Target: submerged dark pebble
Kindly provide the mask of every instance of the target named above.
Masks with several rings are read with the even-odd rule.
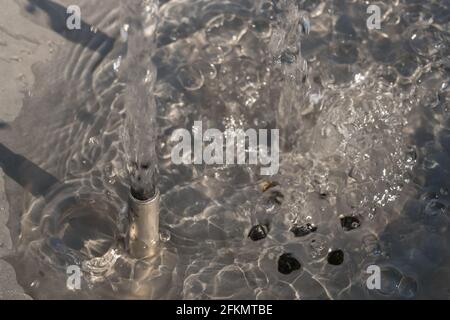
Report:
[[[300,270],[301,266],[300,262],[289,253],[284,253],[279,257],[278,264],[278,271],[281,273],[286,275],[291,273],[296,270]]]
[[[270,194],[267,199],[267,203],[272,204],[281,205],[283,200],[284,200],[284,195],[279,191],[273,190],[275,191],[270,192]]]
[[[346,231],[349,231],[357,228],[360,227],[360,222],[358,218],[353,216],[341,216],[340,219],[342,228]]]
[[[336,250],[329,252],[327,259],[328,263],[332,265],[339,265],[343,263],[344,259],[344,252],[341,250]]]
[[[304,225],[295,225],[291,228],[290,232],[294,233],[295,237],[302,237],[307,235],[317,230],[317,228],[315,225],[308,223]]]
[[[248,235],[249,238],[254,241],[262,240],[262,239],[266,238],[267,235],[269,230],[268,226],[266,225],[259,224],[252,227]]]

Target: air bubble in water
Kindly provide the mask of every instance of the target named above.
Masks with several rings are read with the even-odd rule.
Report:
[[[258,38],[265,39],[270,37],[272,32],[272,28],[269,22],[261,19],[262,20],[254,20],[250,25],[250,29]]]
[[[225,54],[224,50],[222,46],[209,45],[209,46],[205,48],[205,53],[204,53],[207,60],[214,64],[222,64],[224,60],[225,56]]]
[[[184,66],[179,69],[178,74],[178,79],[183,87],[187,90],[190,91],[194,91],[199,89],[203,86],[204,82],[204,77],[200,70],[192,66]]]

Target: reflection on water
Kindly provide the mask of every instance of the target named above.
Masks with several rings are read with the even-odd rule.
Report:
[[[155,88],[158,129],[159,183],[161,194],[161,254],[149,260],[132,260],[123,251],[123,238],[126,227],[127,169],[123,166],[125,154],[120,135],[126,123],[124,85],[119,78],[123,44],[111,41],[120,37],[119,1],[79,0],[86,29],[77,41],[69,36],[50,64],[35,66],[36,82],[32,97],[25,98],[23,112],[11,126],[8,146],[62,182],[47,192],[44,197],[34,197],[10,181],[6,189],[11,200],[12,232],[18,252],[13,262],[21,284],[33,297],[156,298],[314,299],[321,298],[448,298],[449,262],[448,248],[450,136],[448,132],[449,6],[441,1],[400,1],[378,4],[383,13],[381,30],[367,30],[366,4],[355,1],[255,1],[175,0],[160,2],[160,22],[154,59],[158,77]],[[171,133],[178,128],[191,128],[194,121],[203,120],[203,128],[280,128],[283,139],[280,173],[270,178],[259,176],[257,168],[244,166],[174,166],[170,159]],[[66,286],[66,266],[76,264],[83,270],[82,291],[70,292]],[[382,288],[371,292],[365,285],[367,265],[379,264],[382,275]],[[34,13],[23,10],[32,21]]]

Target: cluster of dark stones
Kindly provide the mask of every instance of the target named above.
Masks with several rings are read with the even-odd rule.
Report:
[[[290,253],[283,253],[278,259],[278,271],[282,274],[286,275],[301,269],[301,263]],[[249,238],[254,241],[258,241],[266,238],[270,230],[268,222],[263,224],[258,224],[252,227],[248,235]],[[290,230],[294,235],[296,237],[304,237],[317,231],[317,226],[311,223],[301,224],[295,223]],[[340,215],[340,224],[344,231],[350,231],[359,228],[361,224],[358,217]],[[338,248],[329,252],[327,256],[327,260],[328,264],[335,266],[341,265],[344,261],[344,252]],[[279,190],[270,190],[267,198],[269,203],[281,205],[284,196]],[[274,187],[279,185],[277,182],[265,181],[260,186],[263,193]],[[320,194],[320,198],[326,198],[327,194]]]

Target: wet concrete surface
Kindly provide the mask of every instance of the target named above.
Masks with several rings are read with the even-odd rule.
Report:
[[[0,12],[0,131],[0,142],[4,143],[8,136],[9,125],[21,112],[23,96],[27,95],[34,82],[32,68],[34,64],[51,59],[53,46],[60,41],[60,36],[53,32],[38,26],[21,15],[21,7],[24,1],[5,1]],[[12,253],[13,247],[10,232],[7,226],[9,218],[9,206],[4,187],[7,177],[0,166],[0,300],[9,299],[31,299],[17,283],[16,274],[13,268],[5,259]]]

